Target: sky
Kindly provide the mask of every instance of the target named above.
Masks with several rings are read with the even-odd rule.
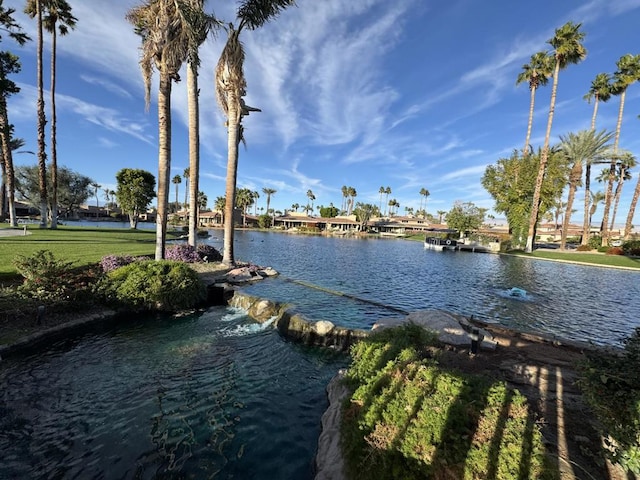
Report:
[[[588,57],[560,73],[551,143],[568,133],[590,128],[593,105],[583,99],[597,73],[613,73],[621,55],[640,53],[640,0],[542,0],[536,3],[507,0],[321,0],[297,0],[297,4],[260,29],[241,33],[246,54],[247,104],[262,110],[244,118],[246,147],[240,146],[237,187],[259,191],[258,207],[266,207],[265,187],[277,190],[271,197],[271,207],[279,211],[308,203],[307,190],[314,192],[316,205],[342,205],[342,186],[353,186],[357,192],[356,201],[380,205],[379,187],[390,187],[403,215],[406,207],[421,208],[420,189],[428,189],[427,212],[448,211],[457,200],[493,210],[494,202],[480,183],[485,169],[524,145],[530,100],[528,84],[515,85],[517,76],[535,52],[551,49],[547,42],[567,20],[582,24]],[[139,66],[140,42],[124,15],[138,0],[68,0],[78,21],[75,30],[58,39],[57,89],[58,163],[93,179],[104,188],[116,190],[115,174],[122,168],[141,168],[158,175],[157,73],[153,79],[151,107],[145,111],[143,80]],[[215,100],[214,69],[227,36],[224,30],[202,46],[200,75],[201,147],[200,188],[208,197],[210,207],[224,192],[227,152],[225,121]],[[37,151],[36,108],[36,41],[19,47],[3,35],[3,46],[20,56],[23,71],[14,77],[22,91],[9,99],[9,116],[17,136],[26,140],[25,150]],[[172,175],[182,175],[188,164],[186,72],[182,70],[182,81],[172,86]],[[628,88],[619,147],[640,156],[640,83]],[[536,148],[544,143],[552,82],[537,92],[531,144]],[[598,109],[597,129],[615,130],[620,100],[616,96]],[[226,23],[234,22],[236,2],[209,1],[206,8]],[[32,38],[36,39],[36,22],[21,14],[25,1],[5,0],[5,6],[17,9],[16,18]],[[625,184],[616,223],[624,223],[640,166],[632,181]],[[48,35],[45,41],[45,100],[48,113],[50,45]],[[13,157],[16,165],[36,163],[35,156],[24,154]],[[582,190],[578,190],[574,205],[583,205]],[[180,201],[184,201],[184,182],[178,186]],[[604,190],[604,184],[594,183],[592,190]],[[175,187],[172,183],[170,202],[175,200]],[[640,225],[640,211],[636,212],[635,223]]]

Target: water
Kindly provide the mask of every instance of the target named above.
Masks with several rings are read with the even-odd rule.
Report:
[[[250,293],[294,304],[300,312],[313,319],[327,319],[344,326],[366,328],[382,317],[398,316],[397,311],[304,287],[289,280],[299,281],[406,311],[429,309],[442,309],[529,331],[558,335],[573,340],[616,345],[640,325],[640,272],[535,260],[525,258],[465,252],[437,252],[424,249],[422,243],[391,239],[357,239],[291,235],[250,231],[236,232],[235,255],[237,259],[249,261],[265,266],[272,266],[281,273],[281,278],[262,282],[247,289]],[[525,298],[516,298],[506,293],[515,286],[528,292]],[[220,234],[208,242],[221,249]]]
[[[167,318],[139,320],[107,331],[68,340],[30,357],[5,359],[0,365],[0,479],[48,478],[87,478],[298,479],[312,478],[312,463],[320,430],[320,418],[327,405],[325,386],[338,369],[346,364],[346,357],[326,350],[306,348],[286,342],[272,328],[255,324],[243,314],[217,306],[205,313],[178,319]]]

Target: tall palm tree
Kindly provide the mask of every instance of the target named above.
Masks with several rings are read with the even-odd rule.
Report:
[[[225,197],[221,196],[217,197],[214,203],[214,208],[216,211],[221,213],[222,221],[223,225],[225,222],[224,213],[225,209],[226,201]]]
[[[341,187],[342,199],[342,206],[341,210],[346,213],[347,207],[347,200],[349,195],[348,188],[345,184]]]
[[[276,16],[285,8],[295,4],[294,0],[243,0],[237,11],[237,28],[230,22],[227,28],[228,37],[215,70],[216,84],[216,97],[225,117],[228,135],[228,149],[226,191],[226,212],[227,216],[224,234],[223,263],[230,266],[235,263],[233,251],[234,230],[233,221],[233,210],[235,198],[239,142],[244,139],[243,133],[242,118],[251,112],[260,110],[246,106],[243,99],[246,93],[246,82],[243,69],[244,65],[244,50],[240,41],[240,35],[243,29],[255,30]]]
[[[18,57],[6,51],[0,53],[0,145],[2,149],[2,166],[3,180],[7,181],[0,183],[0,186],[7,196],[10,226],[14,227],[18,227],[15,206],[15,178],[12,153],[15,148],[20,148],[24,142],[23,140],[20,144],[15,144],[15,140],[21,139],[13,139],[11,133],[12,127],[9,121],[7,103],[7,98],[11,95],[20,91],[19,87],[11,80],[7,76],[13,73],[19,73],[21,68]],[[4,216],[4,205],[0,203],[0,218]]]
[[[385,192],[384,192],[386,196],[385,203],[386,201],[385,212],[385,217],[387,213],[387,205],[391,205],[389,203],[389,196],[392,192],[391,188],[388,185],[385,189]]]
[[[549,146],[557,93],[559,71],[571,64],[577,64],[586,57],[586,50],[582,43],[585,35],[580,29],[581,25],[570,22],[555,30],[555,36],[547,41],[554,49],[553,54],[555,62],[551,98],[544,144],[541,155],[534,192],[530,217],[528,233],[525,251],[532,252],[535,239],[538,219],[541,202],[541,192],[549,156]]]
[[[632,177],[629,171],[632,168],[636,166],[636,158],[630,151],[618,152],[619,159],[616,170],[617,185],[613,194],[613,211],[611,217],[609,228],[609,232],[613,230],[622,189],[625,181],[629,181]]]
[[[159,133],[157,210],[155,259],[160,260],[164,258],[166,242],[170,180],[171,156],[171,94],[172,82],[179,81],[179,71],[189,52],[188,29],[184,24],[179,7],[184,7],[183,3],[167,0],[144,0],[142,4],[129,10],[126,16],[127,20],[134,25],[135,30],[140,36],[142,40],[140,64],[145,87],[145,101],[147,110],[150,104],[151,82],[154,68],[159,72],[158,106],[158,127]]]
[[[268,215],[270,210],[270,205],[271,195],[272,195],[278,192],[276,190],[271,188],[264,187],[263,186],[262,191],[266,196],[266,210]],[[274,219],[273,218],[272,221],[272,225],[274,221]]]
[[[608,245],[610,234],[608,230],[609,213],[613,197],[613,184],[615,180],[616,164],[617,160],[616,156],[619,143],[624,107],[627,88],[634,83],[640,80],[640,55],[634,55],[628,54],[621,57],[616,64],[618,68],[614,74],[614,80],[612,94],[620,96],[620,102],[613,151],[614,154],[611,159],[609,179],[605,193],[603,216],[602,246]]]
[[[189,166],[185,169],[184,174],[187,184],[185,188],[185,208],[187,208],[187,194],[189,194],[189,227],[188,244],[195,247],[197,240],[197,221],[199,210],[198,202],[200,151],[199,128],[199,101],[198,72],[200,64],[199,48],[204,43],[210,32],[214,32],[220,24],[213,16],[205,13],[204,8],[205,0],[187,0],[183,8],[179,9],[182,16],[183,27],[186,33],[187,43],[187,83],[189,138]]]
[[[182,181],[182,177],[180,175],[176,175],[172,178],[172,182],[175,186],[175,211],[177,212],[179,209],[179,196],[178,198],[179,192],[179,185]]]
[[[182,177],[185,181],[185,189],[184,204],[185,208],[190,208],[188,207],[189,201],[189,196],[190,190],[189,186],[190,176],[190,167],[186,167],[183,172]]]
[[[564,217],[561,241],[561,248],[564,249],[566,241],[566,236],[573,206],[573,202],[576,190],[582,183],[583,164],[589,167],[594,163],[601,162],[609,153],[609,143],[613,137],[613,133],[609,133],[603,130],[597,133],[592,130],[582,130],[576,133],[570,133],[565,136],[560,136],[561,143],[560,147],[562,152],[567,158],[572,167],[569,176],[569,188],[567,202],[566,213]],[[582,244],[587,244],[589,235],[589,218],[590,198],[589,193],[585,191],[583,230]]]
[[[424,191],[420,193],[424,196],[425,200],[424,201],[423,218],[426,218],[426,208],[427,200],[430,195],[430,194],[429,190],[425,189],[423,189]]]
[[[599,102],[606,102],[612,97],[612,92],[611,77],[606,73],[599,73],[592,82],[588,93],[583,98],[589,102],[589,104],[592,98],[594,101],[594,106],[591,123],[591,130],[595,130],[597,111],[598,113]]]
[[[547,52],[537,52],[531,56],[530,62],[522,66],[522,72],[517,76],[516,85],[526,82],[529,86],[530,92],[530,105],[527,130],[523,150],[523,155],[527,155],[531,149],[529,147],[532,128],[536,92],[539,87],[547,85],[548,79],[552,76],[554,64],[553,57]]]
[[[441,224],[442,224],[442,220],[444,216],[447,212],[443,210],[439,210],[437,211],[438,217],[438,223]]]
[[[604,192],[599,191],[595,192],[591,192],[591,206],[589,212],[589,233],[591,226],[592,222],[592,218],[595,213],[597,209],[598,204],[603,201],[605,196]]]
[[[43,13],[43,25],[46,31],[51,34],[52,43],[51,46],[51,70],[50,99],[51,105],[50,109],[51,125],[50,129],[51,141],[50,149],[51,157],[51,229],[57,229],[58,204],[58,182],[57,159],[57,123],[55,93],[56,89],[57,38],[57,32],[62,36],[67,35],[70,29],[74,29],[76,25],[77,19],[71,12],[71,7],[66,0],[44,0],[42,4],[44,8]],[[37,0],[30,0],[32,4]]]
[[[382,203],[382,196],[385,192],[385,189],[382,185],[379,189],[380,199],[379,203],[379,207],[380,215],[382,214],[382,207],[381,209]]]
[[[635,214],[635,210],[640,196],[640,175],[638,175],[638,180],[636,184],[630,205],[627,217],[625,224],[624,232],[623,236],[624,240],[629,240],[631,234],[633,218]]]
[[[311,210],[313,211],[314,202],[316,198],[313,192],[309,189],[306,194],[307,197],[311,203]]]
[[[96,182],[93,182],[89,185],[94,188],[94,195],[96,199],[96,218],[100,217],[99,216],[99,201],[98,192],[101,187],[101,185]]]
[[[253,190],[252,195],[254,207],[254,214],[257,218],[257,207],[258,203],[257,201],[260,197],[260,196],[259,192]]]
[[[48,202],[46,175],[45,127],[46,122],[43,81],[43,0],[28,0],[25,11],[31,18],[36,18],[37,26],[37,47],[36,51],[37,63],[37,121],[38,165],[40,208],[40,228],[46,228],[47,224]]]
[[[348,187],[348,196],[351,198],[347,201],[348,203],[348,210],[347,215],[351,215],[353,211],[354,203],[356,195],[357,197],[357,192],[355,188],[353,187]]]

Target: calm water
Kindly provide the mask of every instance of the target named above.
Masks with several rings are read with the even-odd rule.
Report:
[[[493,322],[533,331],[555,334],[571,339],[604,344],[617,344],[640,324],[640,272],[591,267],[513,257],[465,252],[437,252],[424,249],[422,243],[393,239],[352,239],[289,235],[249,231],[237,233],[235,252],[236,258],[275,268],[281,273],[281,278],[255,285],[248,290],[254,294],[294,303],[303,314],[315,319],[327,319],[341,325],[367,327],[381,317],[398,315],[395,311],[369,305],[301,286],[288,280],[297,280],[407,311],[426,309],[443,309]],[[524,288],[528,294],[523,299],[506,294],[513,287]],[[209,243],[221,247],[221,232],[215,231]]]
[[[242,313],[216,306],[203,313],[182,318],[134,318],[121,325],[61,342],[31,356],[10,358],[0,362],[0,479],[102,478],[277,479],[310,480],[322,413],[327,405],[325,384],[348,359],[326,350],[306,348],[284,341],[270,325],[256,325]],[[444,309],[525,329],[558,334],[580,340],[616,344],[637,326],[640,315],[640,285],[638,273],[482,254],[425,251],[421,243],[398,240],[363,240],[237,231],[236,258],[276,268],[282,275],[247,288],[254,294],[292,303],[311,319],[328,319],[344,326],[367,327],[380,318],[399,315],[397,310]],[[507,293],[512,286],[527,290],[525,298],[510,297]],[[220,248],[221,230],[207,241]]]
[[[60,343],[34,356],[7,359],[0,363],[0,479],[64,478],[147,479],[155,478],[226,479],[312,479],[312,463],[320,430],[320,418],[327,405],[325,385],[347,359],[326,350],[304,348],[284,341],[275,330],[256,325],[244,315],[218,306],[203,314],[179,319],[148,319]]]

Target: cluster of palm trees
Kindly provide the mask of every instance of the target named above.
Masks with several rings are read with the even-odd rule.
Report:
[[[51,217],[51,228],[57,228],[57,195],[58,181],[56,139],[57,130],[56,107],[55,99],[56,93],[56,55],[58,35],[65,35],[75,27],[77,20],[71,12],[71,8],[66,0],[27,0],[23,11],[37,22],[37,124],[39,188],[41,221],[39,226],[47,228],[47,218]],[[16,146],[23,144],[19,139],[12,139],[12,127],[10,123],[7,108],[7,98],[12,94],[19,93],[19,89],[14,82],[9,79],[8,75],[20,72],[20,64],[17,56],[3,50],[0,54],[0,124],[3,160],[2,165],[3,178],[6,178],[6,186],[9,208],[9,218],[11,226],[17,226],[17,219],[15,215],[15,184],[12,151]],[[45,140],[45,127],[47,120],[45,109],[43,71],[43,44],[44,30],[51,35],[50,122],[51,143],[50,147],[51,201],[49,206],[47,180],[47,156]],[[30,39],[13,19],[14,9],[5,9],[0,1],[0,25],[21,46]]]
[[[246,105],[243,100],[247,87],[244,75],[244,52],[240,38],[241,31],[256,29],[279,14],[283,9],[294,4],[294,0],[245,0],[240,3],[236,13],[236,23],[224,23],[204,11],[205,0],[145,0],[142,4],[130,10],[126,16],[142,39],[140,64],[146,88],[146,103],[149,104],[151,79],[154,69],[159,73],[158,106],[159,146],[158,206],[157,211],[156,260],[164,257],[168,208],[169,178],[171,163],[171,111],[170,107],[172,83],[180,80],[178,73],[183,63],[187,64],[187,82],[189,121],[189,180],[190,188],[189,243],[195,245],[196,237],[197,198],[199,174],[199,108],[197,79],[200,60],[198,53],[200,47],[211,33],[223,28],[227,33],[227,40],[215,69],[217,101],[226,119],[228,138],[227,176],[224,214],[226,218],[224,236],[223,264],[234,265],[233,243],[234,237],[233,210],[236,204],[236,185],[239,142],[244,141],[242,118],[251,112],[260,110]]]
[[[623,180],[618,181],[617,193],[612,192],[616,179],[624,179],[635,160],[632,154],[618,150],[626,90],[632,84],[640,80],[640,55],[627,54],[621,57],[613,76],[602,72],[596,76],[585,99],[589,101],[595,100],[590,130],[561,137],[561,148],[572,165],[569,177],[569,188],[563,232],[563,246],[576,189],[582,182],[584,164],[585,205],[583,244],[588,241],[591,204],[590,181],[592,164],[605,162],[610,165],[605,195],[602,228],[602,244],[607,246],[613,222],[609,217],[612,205],[616,211]],[[529,117],[523,152],[525,156],[531,154],[530,142],[536,90],[552,79],[551,97],[544,143],[541,152],[532,203],[525,251],[532,251],[542,202],[541,193],[550,151],[550,138],[555,109],[559,72],[570,65],[579,63],[587,56],[583,42],[585,35],[581,30],[581,24],[569,22],[556,30],[554,36],[547,43],[552,47],[550,52],[538,52],[532,55],[529,63],[525,64],[515,83],[528,83],[530,91]],[[599,103],[608,101],[613,95],[621,98],[615,135],[604,132],[596,133],[596,119]],[[631,204],[625,228],[625,239],[629,236],[636,203],[640,190],[640,181]],[[612,146],[608,142],[613,138],[614,142]]]

